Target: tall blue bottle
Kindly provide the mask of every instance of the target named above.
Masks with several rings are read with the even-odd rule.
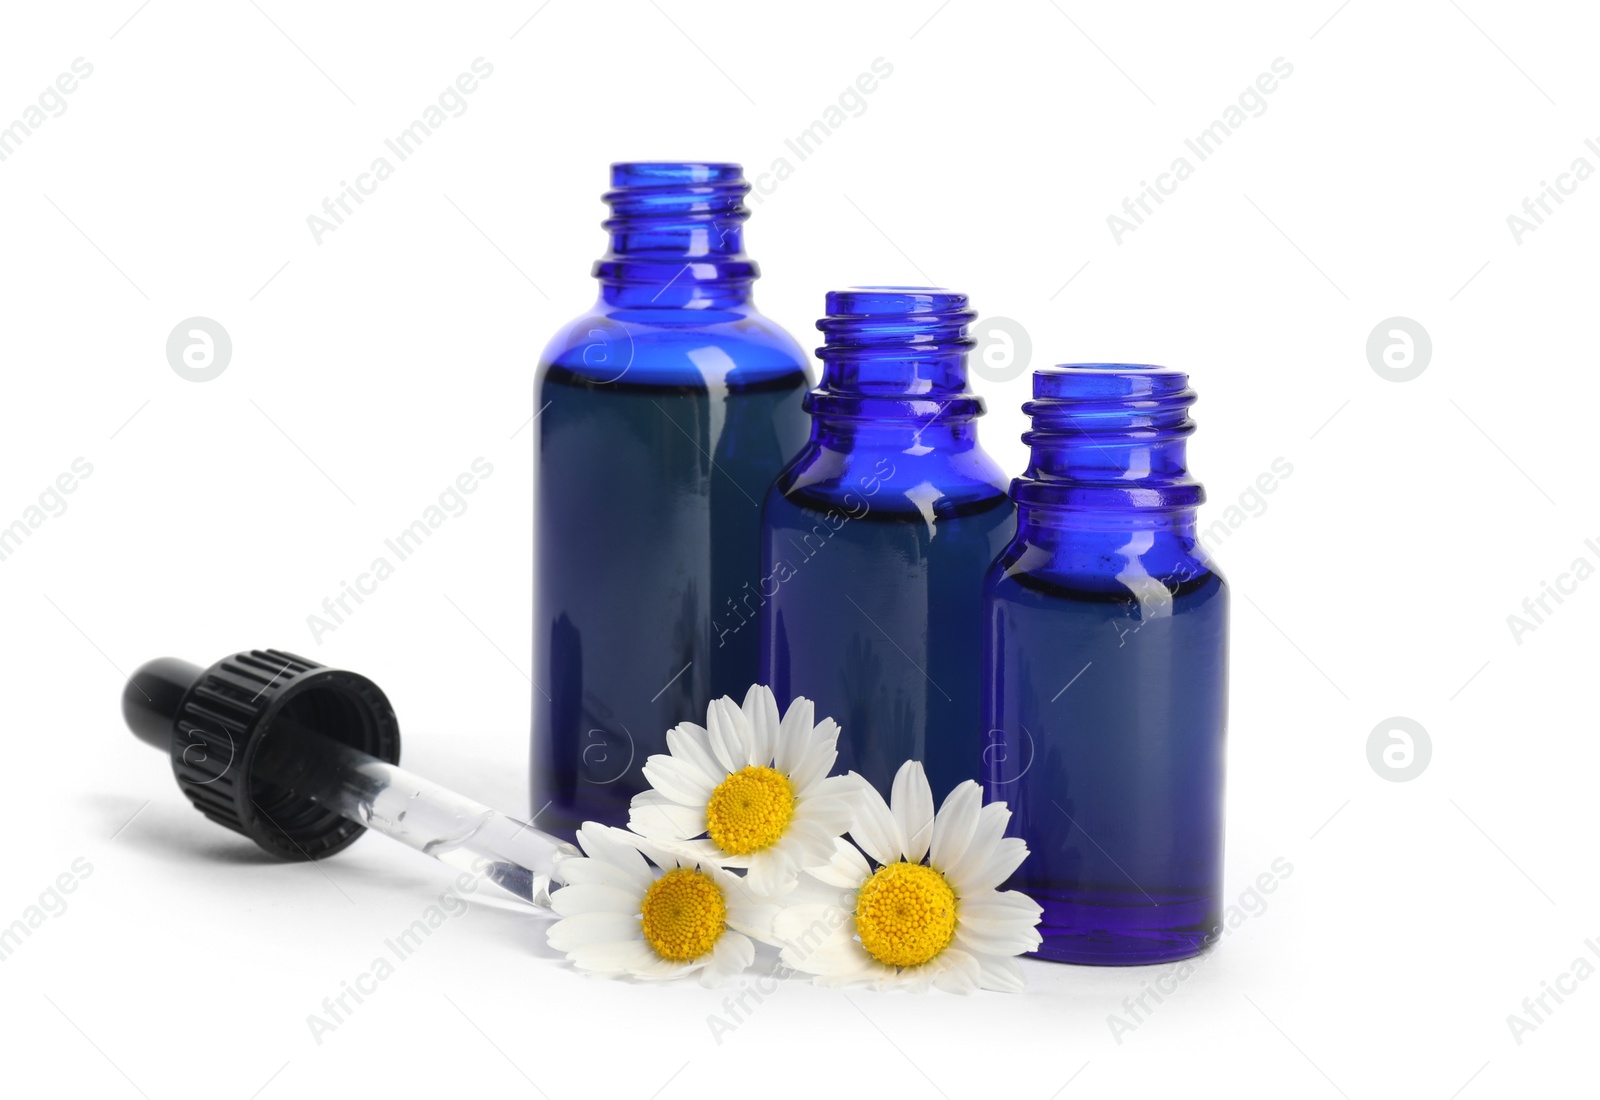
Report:
[[[965,328],[975,316],[963,294],[938,289],[867,287],[829,293],[820,328],[825,335],[822,384],[804,399],[812,418],[811,439],[777,479],[764,502],[760,589],[747,597],[761,624],[763,673],[782,703],[800,694],[841,724],[840,765],[858,771],[887,795],[897,767],[907,759],[923,760],[936,800],[962,780],[978,778],[981,743],[981,584],[985,569],[1013,534],[1014,514],[1002,472],[977,444],[976,422],[984,403],[966,389],[965,353],[974,345]]]
[[[1029,404],[1031,463],[1010,489],[1018,509],[1017,537],[996,560],[985,581],[985,795],[1010,805],[1012,833],[1026,837],[1031,854],[1010,883],[1042,904],[1043,958],[1090,964],[1143,964],[1196,955],[1219,932],[1222,865],[1228,595],[1224,580],[1197,541],[1195,513],[1204,491],[1187,473],[1185,450],[1195,395],[1181,372],[1143,365],[1079,364],[1037,371]]]
[[[753,631],[727,632],[713,620],[754,574],[760,559],[759,503],[767,486],[807,438],[801,399],[809,384],[804,353],[790,335],[756,311],[750,294],[759,269],[741,250],[747,185],[737,164],[625,163],[612,166],[608,254],[593,266],[601,291],[595,307],[557,334],[543,353],[536,380],[536,520],[532,796],[541,828],[572,830],[585,819],[623,826],[647,756],[665,751],[664,733],[681,720],[703,721],[709,700],[727,693],[739,699],[759,677],[759,645]]]

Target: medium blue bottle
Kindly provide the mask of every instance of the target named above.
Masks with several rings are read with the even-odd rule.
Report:
[[[740,698],[759,677],[759,643],[754,631],[728,632],[714,621],[754,574],[760,558],[760,501],[768,485],[805,440],[808,424],[800,402],[810,383],[803,351],[787,333],[756,311],[750,294],[759,269],[741,250],[747,185],[737,164],[626,163],[612,165],[608,254],[593,267],[601,289],[596,306],[556,335],[544,352],[536,378],[536,527],[532,795],[541,828],[573,830],[585,819],[625,826],[630,798],[644,786],[640,770],[649,754],[665,752],[665,732],[680,721],[704,722],[708,701],[725,694]]]
[[[1041,958],[1109,965],[1154,963],[1194,956],[1220,931],[1228,594],[1224,580],[1197,540],[1195,511],[1205,495],[1187,471],[1185,452],[1195,397],[1183,372],[1143,365],[1076,364],[1034,372],[1034,400],[1023,407],[1032,418],[1030,466],[1011,486],[1019,517],[1016,538],[996,560],[985,581],[985,795],[1013,809],[1011,829],[1027,840],[1031,855],[1009,882],[1043,906]]]
[[[764,677],[782,703],[803,695],[840,724],[840,766],[857,771],[887,794],[900,763],[923,760],[936,800],[962,780],[979,778],[981,747],[981,583],[987,566],[1013,535],[1014,515],[1002,472],[977,444],[976,421],[984,405],[966,386],[967,325],[975,318],[964,294],[935,289],[867,286],[827,295],[821,385],[804,399],[812,420],[810,440],[778,478],[764,501],[760,588],[747,597],[760,623]]]

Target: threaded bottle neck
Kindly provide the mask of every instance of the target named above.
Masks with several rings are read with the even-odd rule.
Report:
[[[1032,450],[1027,472],[1013,482],[1012,495],[1023,508],[1156,512],[1192,509],[1204,501],[1203,487],[1188,475],[1185,444],[1195,427],[1187,412],[1197,398],[1185,373],[1146,364],[1068,364],[1039,370],[1033,376],[1033,400],[1023,406],[1033,428],[1022,437]]]
[[[742,201],[750,189],[737,163],[629,162],[611,165],[611,189],[602,196],[612,213],[602,224],[610,236],[609,250],[593,267],[606,301],[631,306],[705,308],[748,300],[750,285],[760,275],[757,265],[743,254],[742,228],[750,213]]]
[[[818,416],[913,420],[970,418],[983,413],[983,401],[968,391],[965,356],[976,342],[967,335],[967,325],[976,318],[965,294],[934,288],[890,287],[858,287],[828,293],[825,316],[816,323],[826,342],[816,351],[824,366],[820,387],[807,396],[806,409]]]

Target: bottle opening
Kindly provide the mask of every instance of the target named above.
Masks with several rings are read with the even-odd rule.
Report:
[[[967,390],[965,355],[976,343],[967,333],[967,326],[977,318],[965,294],[942,288],[887,286],[864,286],[829,292],[826,298],[827,315],[816,323],[827,342],[816,352],[825,364],[820,394],[945,399],[953,403],[945,410],[953,415],[975,415],[982,406]]]
[[[730,162],[641,161],[637,162],[619,162],[611,164],[611,184],[613,188],[673,187],[732,183],[744,184],[742,165]]]
[[[1194,395],[1188,388],[1187,373],[1154,364],[1090,363],[1073,363],[1038,369],[1033,374],[1033,396],[1037,399],[1070,402],[1125,401],[1143,398],[1189,396],[1185,406],[1193,401]]]
[[[1196,398],[1185,372],[1151,364],[1080,363],[1035,370],[1033,380],[1034,399],[1023,406],[1033,425],[1021,438],[1032,448],[1029,469],[1012,487],[1017,502],[1086,508],[1141,509],[1191,508],[1204,499],[1199,485],[1188,476],[1184,444],[1196,428],[1188,413]]]
[[[976,316],[970,311],[967,295],[943,288],[896,286],[857,286],[827,293],[825,310],[828,316],[823,320],[903,316],[911,318],[946,316],[952,319],[959,318],[962,325]],[[818,328],[827,330],[820,321]]]
[[[741,251],[740,227],[750,214],[742,202],[749,189],[739,165],[680,162],[627,162],[612,165],[612,189],[603,196],[612,214],[602,225],[612,234],[612,256],[733,256]]]
[[[707,300],[743,296],[760,271],[743,253],[742,228],[750,213],[743,201],[750,188],[736,162],[617,162],[610,167],[612,188],[601,197],[612,213],[601,225],[610,234],[609,252],[594,266],[594,275],[607,285],[672,289],[648,297],[654,306],[703,305]],[[703,284],[712,284],[721,289],[703,290]]]

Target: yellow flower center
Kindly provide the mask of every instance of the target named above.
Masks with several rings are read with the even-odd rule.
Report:
[[[645,941],[661,958],[676,962],[689,962],[700,958],[710,952],[726,928],[726,904],[721,888],[704,872],[680,867],[665,874],[648,888],[641,907],[642,928]]]
[[[768,766],[748,766],[728,776],[712,793],[707,803],[707,832],[711,839],[723,852],[733,855],[746,855],[770,846],[782,836],[794,814],[795,800],[793,787],[788,777]]]
[[[880,868],[859,889],[855,914],[856,930],[865,951],[879,962],[898,967],[915,967],[935,957],[951,942],[956,926],[956,897],[942,873],[928,866],[901,861]]]

